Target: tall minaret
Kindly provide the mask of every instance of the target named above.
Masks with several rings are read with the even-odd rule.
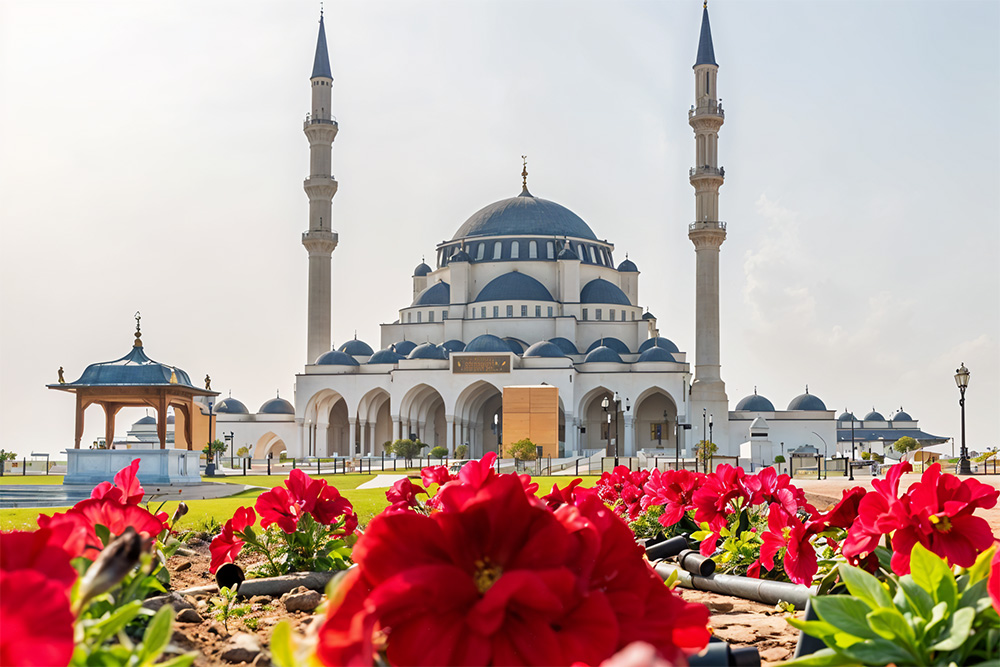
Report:
[[[696,142],[696,166],[690,170],[690,183],[695,188],[696,204],[696,219],[689,226],[689,238],[696,248],[696,322],[695,375],[691,390],[693,413],[690,417],[693,424],[701,421],[703,410],[713,415],[715,424],[722,425],[728,423],[728,399],[720,373],[719,260],[720,248],[726,237],[726,223],[719,220],[719,190],[724,180],[724,170],[718,163],[718,132],[724,121],[724,112],[717,98],[717,72],[707,6],[705,1],[696,63],[693,68],[695,79],[695,104],[689,112],[689,123],[694,131]],[[722,454],[728,428],[716,428],[714,434]],[[708,437],[700,433],[697,441]]]
[[[322,11],[311,81],[312,95],[312,110],[304,122],[304,130],[310,145],[310,175],[304,182],[304,188],[309,200],[309,228],[302,236],[302,242],[309,254],[307,364],[312,364],[321,355],[331,349],[331,256],[338,243],[338,235],[331,228],[332,200],[339,186],[332,173],[332,145],[338,131],[338,124],[331,114],[332,87],[333,83],[329,59]]]

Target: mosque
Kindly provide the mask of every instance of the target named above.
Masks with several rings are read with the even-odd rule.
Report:
[[[332,348],[331,260],[339,239],[332,227],[332,201],[339,187],[332,174],[332,149],[339,127],[333,115],[332,76],[322,14],[310,83],[312,105],[303,125],[310,149],[309,174],[303,185],[309,201],[309,226],[300,239],[308,255],[308,333],[305,366],[295,377],[295,404],[276,396],[254,413],[232,396],[214,404],[218,436],[235,449],[247,445],[254,457],[381,456],[386,442],[407,436],[451,451],[465,443],[472,458],[496,450],[503,439],[504,390],[513,387],[556,387],[558,453],[565,456],[582,454],[691,456],[696,442],[710,438],[722,456],[740,456],[767,465],[778,455],[806,446],[828,455],[852,451],[842,433],[851,426],[807,389],[781,410],[755,391],[730,409],[720,361],[719,261],[728,226],[720,218],[719,192],[727,174],[719,162],[719,135],[726,116],[716,89],[718,70],[706,4],[693,71],[696,95],[687,116],[695,138],[695,162],[688,175],[695,197],[695,213],[687,231],[696,255],[695,348],[681,351],[639,300],[639,265],[628,257],[615,259],[615,244],[567,207],[532,193],[524,163],[520,193],[484,206],[459,225],[451,239],[436,245],[431,266],[421,261],[412,272],[412,303],[398,308],[398,319],[382,326],[376,347],[356,338]],[[916,421],[901,412],[906,433],[924,441],[944,441],[919,431]],[[871,422],[891,438],[896,420],[886,420],[873,411]]]

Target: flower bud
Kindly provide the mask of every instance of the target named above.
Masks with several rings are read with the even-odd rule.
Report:
[[[182,517],[187,514],[189,508],[182,500],[178,505],[171,519],[171,527]]]
[[[143,539],[130,525],[125,531],[104,548],[86,572],[80,583],[78,609],[83,607],[89,600],[110,590],[125,578],[138,562],[143,550]]]

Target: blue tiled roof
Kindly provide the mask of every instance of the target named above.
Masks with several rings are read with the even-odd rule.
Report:
[[[421,291],[414,300],[412,306],[441,305],[448,305],[450,302],[450,284],[443,282],[438,282]]]
[[[639,346],[638,351],[640,354],[650,348],[657,347],[665,349],[671,353],[679,353],[679,348],[671,341],[663,337],[654,337],[646,340]]]
[[[228,398],[224,399],[216,404],[214,410],[216,413],[229,414],[249,414],[247,407],[240,401],[229,396]]]
[[[416,266],[413,272],[413,277],[420,277],[427,276],[432,270],[430,266],[423,262]]]
[[[823,411],[827,410],[824,402],[816,396],[808,393],[807,392],[794,398],[788,405],[787,410],[819,411]]]
[[[483,334],[473,339],[466,345],[465,352],[511,352],[511,348],[508,342],[492,334]]]
[[[855,416],[851,413],[845,411],[838,416],[838,421],[857,421]]]
[[[561,349],[559,345],[549,341],[539,341],[528,348],[524,353],[523,357],[561,358],[566,356],[565,352]]]
[[[453,240],[479,236],[535,235],[569,237],[593,240],[598,239],[588,225],[578,216],[568,209],[556,203],[528,195],[522,195],[493,203],[483,208],[471,216],[455,233]]]
[[[558,254],[557,259],[562,260],[579,260],[581,259],[577,254],[572,248],[570,244],[565,244],[562,250]]]
[[[755,393],[745,397],[739,401],[735,408],[736,411],[767,412],[774,412],[775,408],[771,401],[765,397]]]
[[[324,22],[322,14],[321,13],[319,32],[311,78],[323,77],[332,79],[332,75],[330,66]]]
[[[277,397],[267,401],[259,408],[258,413],[263,414],[284,414],[295,415],[295,410],[293,405],[288,401],[279,397]]]
[[[489,282],[479,293],[474,302],[497,301],[555,301],[544,285],[536,279],[521,272],[510,272],[497,277]]]
[[[604,346],[600,346],[589,352],[585,358],[585,363],[596,362],[603,362],[624,363],[618,353],[614,349]]]
[[[622,341],[613,337],[603,337],[592,343],[587,349],[588,353],[602,346],[608,347],[620,354],[629,354],[631,353],[627,345]]]
[[[565,355],[579,355],[580,353],[573,342],[563,337],[556,337],[548,340],[550,342],[558,346],[562,350]]]
[[[463,249],[459,248],[457,251],[452,254],[448,261],[450,263],[467,262],[471,262],[471,258],[467,252]]]
[[[642,319],[645,320],[649,320],[656,319],[654,315],[650,312],[648,311],[642,315]]]
[[[662,347],[651,347],[641,353],[638,359],[639,362],[674,362],[675,360],[672,354],[666,349]]]
[[[878,429],[866,429],[854,428],[854,441],[869,441],[884,440],[886,445],[890,445],[901,437],[908,436],[924,444],[935,444],[934,440],[938,443],[946,442],[948,438],[932,435],[917,429],[894,428]],[[852,438],[852,432],[849,426],[845,428],[838,425],[837,440],[850,442]]]
[[[318,365],[332,365],[355,366],[359,366],[359,363],[351,356],[343,352],[334,350],[325,353],[318,358],[315,363]]]
[[[176,384],[194,388],[187,373],[180,369],[154,361],[147,356],[141,346],[134,346],[128,354],[117,360],[92,364],[87,367],[79,379],[74,382],[60,385],[62,387],[82,386],[147,385],[169,385],[172,373],[176,376]]]
[[[145,425],[157,425],[157,419],[151,416],[145,416],[136,421],[132,426]]]
[[[707,6],[703,10],[703,16],[697,56],[695,65],[709,64],[714,65],[718,65],[715,61],[714,50]]]
[[[366,343],[357,339],[352,339],[342,344],[338,349],[340,351],[353,356],[369,356],[373,354],[372,348]]]
[[[580,292],[580,302],[590,304],[604,304],[631,305],[630,301],[623,291],[616,285],[608,281],[601,278],[597,278],[587,283]]]
[[[447,351],[443,348],[432,343],[427,342],[416,346],[408,355],[406,359],[425,359],[442,360],[447,359]]]
[[[396,353],[405,357],[407,355],[416,347],[416,343],[410,341],[404,340],[396,343],[392,346],[393,349]]]
[[[394,364],[404,357],[398,354],[391,349],[384,349],[376,352],[368,359],[367,364]]]

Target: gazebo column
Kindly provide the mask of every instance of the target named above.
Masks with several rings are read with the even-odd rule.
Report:
[[[161,393],[157,400],[157,435],[160,442],[160,450],[166,449],[167,411],[168,400],[165,393]]]
[[[86,407],[83,396],[78,392],[76,395],[76,419],[75,442],[75,449],[80,449],[81,442],[84,428],[84,414]]]
[[[102,403],[106,418],[106,446],[109,450],[113,448],[115,425],[115,419],[117,412],[121,409],[122,405],[113,403]]]

